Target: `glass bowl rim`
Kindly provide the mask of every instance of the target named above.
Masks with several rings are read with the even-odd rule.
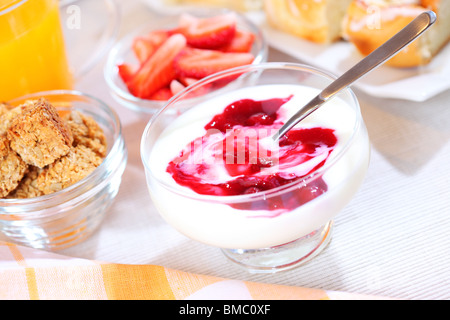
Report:
[[[2,10],[0,7],[0,16],[1,16],[10,12],[19,7],[25,3],[29,1],[27,0],[12,0],[11,3],[7,4],[6,5]]]
[[[110,117],[109,121],[113,123],[116,130],[113,132],[114,142],[106,156],[98,167],[86,177],[74,184],[64,189],[54,193],[37,197],[24,199],[0,199],[0,207],[5,205],[8,206],[16,205],[23,206],[31,206],[35,205],[40,207],[49,203],[53,203],[57,205],[71,199],[77,198],[85,193],[78,190],[84,190],[92,180],[99,179],[103,172],[109,171],[106,166],[113,161],[110,159],[116,157],[118,151],[120,152],[121,145],[124,145],[124,140],[122,132],[123,128],[117,112],[100,99],[88,94],[74,90],[52,90],[28,94],[8,101],[8,103],[13,103],[30,99],[34,99],[42,97],[59,96],[64,96],[81,97],[98,104],[99,107]],[[89,191],[96,188],[97,186],[85,189]],[[0,217],[3,215],[8,215],[8,213],[0,213]],[[17,216],[20,216],[20,213],[13,213]]]
[[[191,91],[202,85],[213,81],[227,75],[234,74],[242,74],[243,69],[250,71],[278,69],[300,70],[314,73],[333,82],[337,77],[331,73],[309,65],[298,63],[276,62],[268,62],[257,65],[250,65],[229,69],[225,71],[217,73],[207,77],[188,87],[173,97],[150,119],[143,132],[140,149],[141,159],[143,163],[146,174],[150,174],[152,179],[167,190],[183,197],[205,202],[217,202],[225,204],[264,200],[270,197],[274,197],[283,193],[287,192],[301,184],[306,184],[327,171],[340,159],[341,159],[356,139],[356,135],[363,123],[363,119],[361,113],[360,104],[354,92],[351,88],[347,88],[339,94],[347,93],[351,98],[356,115],[355,123],[350,137],[339,153],[319,169],[300,179],[282,186],[262,192],[244,195],[224,196],[219,196],[198,194],[182,188],[173,187],[162,181],[155,176],[152,171],[145,156],[151,155],[151,150],[147,150],[146,146],[146,142],[154,123],[160,118],[164,116],[164,111],[179,100],[180,100]]]
[[[135,29],[125,35],[113,46],[108,55],[103,70],[103,74],[106,82],[110,90],[119,98],[127,101],[127,106],[132,109],[153,114],[167,103],[167,101],[163,101],[143,99],[136,97],[126,90],[124,90],[117,85],[114,80],[116,63],[120,60],[120,52],[125,49],[127,53],[132,48],[125,48],[125,45],[130,44],[134,38],[145,33],[146,30],[154,30],[155,25],[155,21],[151,21]],[[217,14],[231,12],[237,15],[239,21],[243,21],[247,25],[260,41],[260,49],[256,56],[253,64],[259,64],[267,61],[268,55],[268,43],[266,38],[260,27],[259,27],[251,20],[239,12],[224,8],[198,8],[186,11],[186,13],[199,14],[207,15],[213,13]],[[174,23],[179,14],[173,14],[162,17],[157,21],[163,24],[170,21]],[[140,103],[154,104],[160,107],[140,106]],[[133,104],[135,105],[132,107],[128,105]]]

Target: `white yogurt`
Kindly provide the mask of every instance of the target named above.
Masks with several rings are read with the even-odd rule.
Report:
[[[274,98],[285,98],[294,94],[292,99],[281,107],[280,112],[283,122],[318,93],[317,89],[294,85],[266,85],[242,89],[209,100],[182,114],[165,129],[156,142],[149,156],[149,164],[152,176],[146,177],[153,202],[164,219],[182,233],[193,239],[216,247],[236,249],[253,249],[270,247],[290,242],[310,233],[324,225],[334,217],[351,199],[359,187],[365,175],[369,159],[369,142],[364,124],[358,121],[359,116],[354,109],[341,99],[336,98],[326,104],[302,122],[296,127],[320,127],[334,129],[338,142],[325,167],[332,164],[322,177],[328,186],[328,191],[317,198],[291,211],[275,215],[267,210],[246,210],[236,209],[225,203],[219,202],[243,197],[224,197],[202,196],[197,194],[189,188],[178,185],[166,170],[169,163],[174,160],[187,145],[197,138],[205,135],[205,126],[216,114],[220,114],[231,102],[244,99],[264,100]],[[217,171],[214,182],[223,182],[230,178],[224,170],[220,171],[221,166],[217,164]],[[293,173],[300,168],[292,168]]]

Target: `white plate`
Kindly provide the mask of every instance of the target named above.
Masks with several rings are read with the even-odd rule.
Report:
[[[428,99],[450,88],[450,45],[447,45],[433,60],[429,65],[417,68],[399,69],[386,66],[381,66],[355,83],[354,87],[374,96],[386,98],[394,98],[420,102]],[[273,29],[267,23],[261,16],[253,15],[252,20],[259,25],[265,34],[269,45],[276,49],[302,61],[302,62],[330,72],[338,76],[342,74],[363,58],[350,43],[342,41],[331,45],[321,45],[310,42]]]

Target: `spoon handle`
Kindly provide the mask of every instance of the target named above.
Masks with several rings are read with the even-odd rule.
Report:
[[[399,32],[378,48],[346,72],[327,87],[318,95],[303,107],[280,128],[273,138],[276,141],[299,122],[316,110],[324,103],[343,89],[349,86],[357,80],[374,69],[399,52],[403,48],[412,42],[432,25],[436,20],[436,14],[432,11],[426,11],[421,14]]]

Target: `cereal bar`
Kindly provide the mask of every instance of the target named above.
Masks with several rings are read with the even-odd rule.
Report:
[[[0,196],[1,198],[5,197],[13,190],[19,185],[19,183],[27,171],[28,165],[18,156],[16,152],[11,149],[9,141],[4,134],[0,136]]]
[[[11,148],[17,152],[26,163],[41,168],[53,163],[57,159],[67,154],[71,149],[73,138],[71,131],[68,129],[55,108],[46,99],[40,99],[34,103],[33,107],[28,108],[21,114],[14,118],[7,132],[8,138],[11,142]]]
[[[103,159],[90,149],[82,145],[78,145],[77,147],[73,147],[66,156],[64,156],[54,162],[44,169],[39,175],[37,179],[37,188],[45,194],[56,192],[68,187],[81,180],[92,172],[97,167],[102,163]]]
[[[5,134],[15,118],[19,115],[23,113],[28,107],[28,105],[26,104],[17,107],[13,107],[9,105],[5,104],[0,104],[0,135],[1,135]]]
[[[106,144],[106,138],[103,131],[96,121],[92,118],[84,115],[76,111],[74,111],[63,117],[72,133],[74,138],[73,146],[83,145],[89,148],[97,153],[100,157],[105,157],[107,152]]]
[[[42,169],[30,165],[24,177],[19,184],[16,189],[15,189],[5,198],[12,199],[23,199],[39,197],[45,194],[37,188],[37,179]]]

